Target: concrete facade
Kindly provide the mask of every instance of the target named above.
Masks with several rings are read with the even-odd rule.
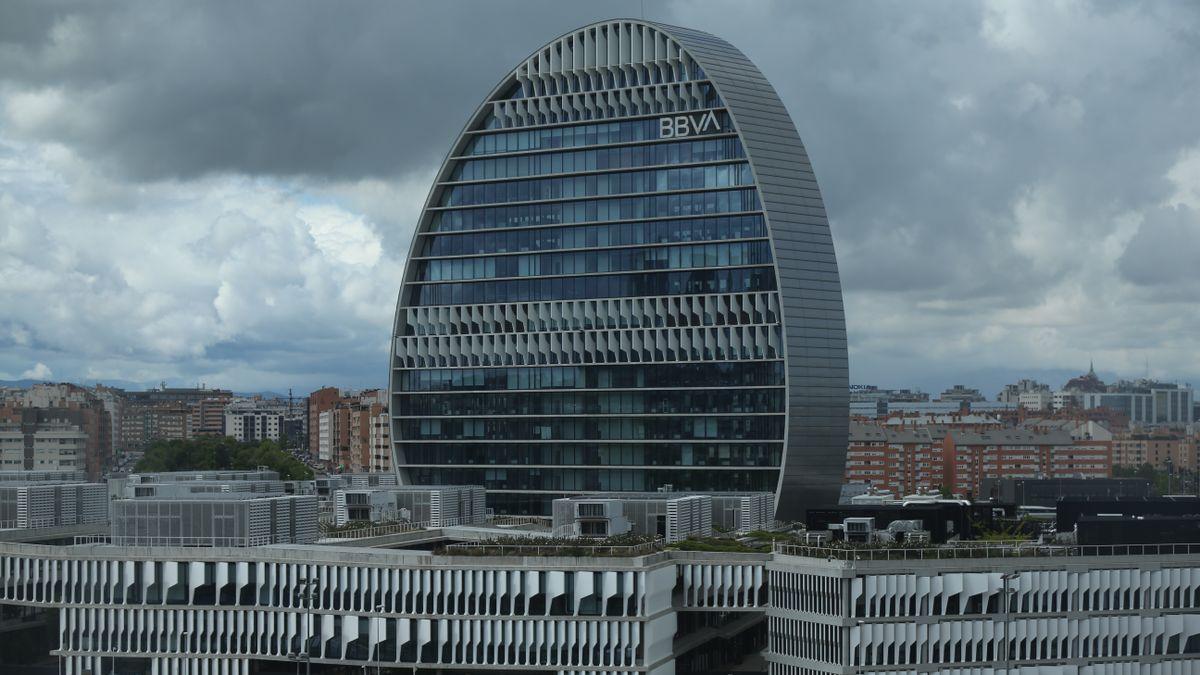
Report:
[[[1112,675],[1190,675],[1200,669],[1200,616],[1195,599],[1200,592],[1199,548],[1164,548],[1161,555],[1116,555],[1097,549],[1098,556],[1063,551],[1061,556],[1025,554],[986,556],[984,548],[960,557],[949,552],[860,551],[836,552],[798,548],[775,555],[767,565],[770,599],[767,654],[771,675],[846,675],[875,672],[892,675],[1031,674]]]
[[[675,637],[684,611],[739,616],[758,622],[766,596],[763,573],[766,555],[659,553],[634,557],[573,557],[441,556],[420,552],[297,546],[246,548],[134,548],[110,546],[59,547],[0,543],[0,603],[60,609],[65,675],[110,674],[114,657],[145,662],[153,673],[249,674],[256,660],[288,665],[289,655],[306,654],[313,664],[412,669],[417,672],[479,672],[495,670],[581,675],[588,673],[670,675],[675,673]]]

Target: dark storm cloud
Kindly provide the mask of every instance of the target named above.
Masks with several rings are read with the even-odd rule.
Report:
[[[1119,260],[1119,268],[1122,274],[1133,283],[1151,287],[1171,287],[1153,289],[1159,294],[1172,288],[1189,300],[1200,301],[1196,294],[1196,283],[1200,281],[1200,216],[1186,205],[1158,209],[1149,213],[1130,242]]]
[[[325,3],[321,2],[114,3],[73,6],[22,2],[0,8],[0,41],[0,77],[24,88],[61,88],[74,104],[39,122],[30,130],[39,138],[64,142],[136,179],[186,178],[214,171],[341,178],[397,174],[439,159],[484,92],[542,41],[579,23],[588,13],[573,3],[544,1],[516,4],[476,1],[468,2]],[[626,8],[619,4],[595,8],[595,12]]]
[[[390,317],[411,227],[435,166],[474,107],[508,69],[556,34],[600,18],[639,14],[641,3],[477,2],[0,3],[0,282],[7,268],[28,292],[0,308],[0,374],[23,372],[41,358],[60,376],[100,363],[99,372],[154,381],[167,366],[180,376],[267,377],[276,389],[293,378],[331,384],[339,371],[376,385]],[[780,92],[809,150],[831,218],[846,295],[853,379],[931,388],[974,372],[989,392],[1009,373],[1058,373],[1083,368],[1092,357],[1104,371],[1139,376],[1150,359],[1166,378],[1200,377],[1195,361],[1200,322],[1193,295],[1200,219],[1200,4],[1185,2],[665,2],[646,0],[648,18],[714,32],[745,51]],[[310,201],[335,203],[340,210],[302,212]],[[80,321],[89,328],[87,341],[68,337]],[[129,315],[147,324],[132,331],[118,322]]]
[[[846,245],[845,282],[849,290],[935,290],[944,296],[985,297],[1008,293],[1001,280],[1013,275],[1045,285],[1070,272],[1062,264],[1048,265],[1014,247],[1015,205],[1042,187],[1070,204],[1071,232],[1082,243],[1102,235],[1108,212],[1159,203],[1171,188],[1164,176],[1182,145],[1200,142],[1200,129],[1187,111],[1200,109],[1200,44],[1196,6],[1153,4],[1145,8],[1124,4],[1095,7],[1080,2],[1078,16],[1055,16],[1054,3],[997,3],[995,13],[978,3],[949,2],[912,4],[842,3],[783,4],[722,26],[720,31],[755,57],[789,104],[812,155],[840,243]],[[768,23],[774,30],[754,37]],[[1028,19],[1031,25],[1004,25]]]

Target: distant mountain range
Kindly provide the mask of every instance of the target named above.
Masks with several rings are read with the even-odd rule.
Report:
[[[120,380],[106,380],[98,381],[72,382],[80,386],[91,387],[98,383],[106,386],[118,388],[130,391],[141,391],[156,388],[157,385],[148,385],[144,383]],[[18,380],[0,380],[0,387],[28,388],[34,385],[44,383],[44,380],[26,379]],[[271,391],[247,392],[235,392],[234,395],[240,397],[260,396],[264,398],[277,398],[286,399],[288,394]],[[293,393],[294,398],[303,398],[309,392]]]

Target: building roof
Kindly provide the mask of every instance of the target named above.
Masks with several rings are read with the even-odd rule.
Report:
[[[1023,429],[999,429],[985,431],[951,430],[949,434],[957,445],[1070,445],[1075,442],[1069,433],[1061,429],[1042,431]]]
[[[851,443],[883,442],[897,444],[909,444],[932,443],[936,437],[928,426],[910,427],[885,426],[852,422],[850,426],[849,437]]]

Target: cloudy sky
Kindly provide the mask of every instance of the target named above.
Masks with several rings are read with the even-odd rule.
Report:
[[[549,39],[585,22],[641,12],[641,2],[82,3],[7,1],[0,5],[0,377],[220,385],[242,390],[383,385],[394,302],[414,221],[442,155],[480,98],[518,61]],[[1190,2],[672,2],[645,0],[646,17],[708,30],[740,46],[778,88],[809,148],[831,218],[846,296],[853,382],[938,389],[957,381],[994,390],[1010,378],[1035,375],[1056,385],[1094,359],[1102,375],[1200,381],[1200,5]]]

